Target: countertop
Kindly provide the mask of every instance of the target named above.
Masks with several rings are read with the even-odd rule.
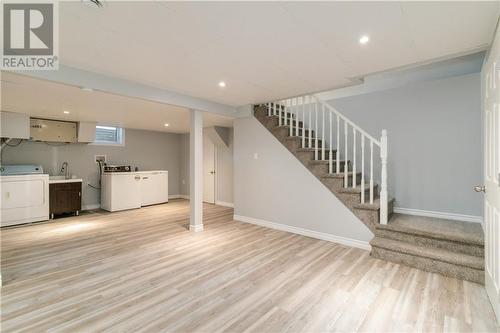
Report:
[[[49,179],[49,184],[64,183],[83,182],[83,180],[79,178],[75,178],[65,179],[64,176],[50,176]]]

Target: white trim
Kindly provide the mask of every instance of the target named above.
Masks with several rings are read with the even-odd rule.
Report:
[[[191,225],[190,223],[189,229],[190,231],[197,232],[203,231],[204,227],[203,228],[203,224]]]
[[[358,248],[370,251],[371,247],[368,242],[325,233],[306,229],[272,222],[260,219],[238,215],[235,214],[233,217],[234,220],[238,221],[257,225],[269,228],[293,233],[305,236],[323,240],[341,244],[346,246]]]
[[[179,194],[179,198],[180,198],[188,200],[190,199],[190,196],[188,195],[183,194]]]
[[[180,194],[169,194],[168,197],[168,199],[177,199],[182,198],[182,195]]]
[[[99,204],[91,204],[87,205],[83,205],[82,207],[82,211],[86,211],[91,210],[100,209],[101,207],[101,205]]]
[[[229,202],[220,201],[216,200],[215,203],[215,205],[223,206],[228,207],[234,208],[234,204]]]
[[[394,207],[393,212],[397,213],[409,215],[429,217],[444,219],[461,221],[468,222],[479,223],[483,224],[483,220],[481,216],[477,216],[469,215],[459,214],[444,212],[440,212],[423,210],[407,208],[398,207]]]
[[[500,291],[495,285],[490,274],[489,274],[486,269],[485,280],[485,287],[488,292],[487,293],[488,296],[493,309],[498,323],[500,326]],[[492,298],[492,294],[494,298],[496,296],[497,300],[493,299]]]

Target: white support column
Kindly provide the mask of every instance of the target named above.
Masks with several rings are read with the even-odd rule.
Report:
[[[190,190],[190,224],[189,229],[196,232],[203,230],[203,112],[196,110],[190,110]]]

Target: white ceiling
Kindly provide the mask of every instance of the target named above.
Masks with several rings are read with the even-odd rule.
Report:
[[[85,91],[77,87],[36,79],[26,76],[6,72],[2,72],[1,80],[1,110],[28,114],[32,116],[53,119],[76,121],[94,121],[104,125],[113,125],[130,128],[177,133],[185,133],[189,132],[190,115],[187,109],[159,103],[96,91]],[[232,127],[232,119],[210,113],[204,113],[204,127],[221,126]],[[64,115],[63,111],[71,111]],[[165,127],[166,122],[169,126]]]
[[[470,52],[486,48],[491,42],[499,12],[499,2],[236,2],[105,2],[104,8],[99,8],[77,2],[60,2],[60,57],[63,64],[154,86],[234,106],[260,102],[306,93],[326,90],[351,84],[351,80],[367,74]],[[367,33],[372,40],[362,47],[357,39]],[[221,89],[216,85],[221,79],[227,82],[227,89]]]

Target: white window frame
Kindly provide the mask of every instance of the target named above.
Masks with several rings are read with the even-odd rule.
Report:
[[[112,143],[114,142],[102,141],[94,141],[90,144],[92,145],[107,146],[124,147],[125,145],[125,128],[120,127],[116,126],[96,125],[96,129],[98,127],[111,127],[115,128],[120,131],[118,135],[120,139],[120,142]]]

